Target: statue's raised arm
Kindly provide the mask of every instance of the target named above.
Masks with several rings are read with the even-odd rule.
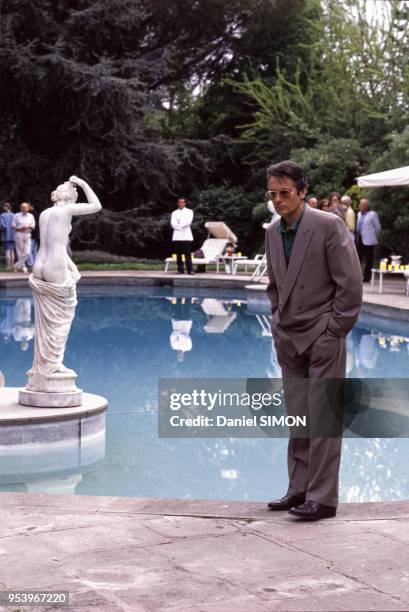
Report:
[[[75,187],[76,185],[82,188],[89,202],[85,204],[81,203],[76,204],[73,208],[72,215],[78,215],[89,214],[98,212],[103,208],[96,194],[91,188],[86,181],[74,175],[70,177],[69,182]]]

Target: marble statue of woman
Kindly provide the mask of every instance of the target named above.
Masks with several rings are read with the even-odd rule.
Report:
[[[35,307],[35,340],[33,365],[28,374],[29,378],[26,390],[30,392],[61,394],[79,394],[80,390],[75,386],[76,373],[62,365],[67,339],[74,316],[77,302],[76,293],[76,284],[80,277],[77,267],[68,255],[67,248],[73,216],[99,212],[102,207],[97,196],[85,181],[73,175],[69,180],[61,185],[51,194],[52,206],[41,213],[39,222],[40,228],[40,246],[29,282],[33,292]],[[76,186],[82,187],[89,203],[76,203],[78,195]],[[70,405],[68,398],[68,403],[63,401],[61,405]]]

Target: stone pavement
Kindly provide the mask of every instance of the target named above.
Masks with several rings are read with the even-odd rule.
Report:
[[[0,589],[68,590],[70,594],[70,610],[97,611],[253,612],[264,611],[328,611],[409,610],[409,502],[342,504],[336,518],[314,523],[297,522],[285,513],[269,513],[262,504],[212,501],[163,500],[15,493],[0,493],[1,526],[0,531]],[[20,608],[19,610],[48,610],[57,608]]]
[[[377,281],[372,289],[370,284],[364,284],[363,307],[363,312],[377,316],[387,317],[404,321],[409,321],[409,296],[406,296],[406,278],[398,276],[397,278],[384,280],[383,294],[379,294],[379,286]]]

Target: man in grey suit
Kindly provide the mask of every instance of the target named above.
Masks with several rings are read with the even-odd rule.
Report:
[[[375,211],[370,210],[369,201],[365,198],[361,198],[359,202],[359,210],[356,229],[358,257],[362,263],[365,259],[365,266],[363,278],[363,282],[369,282],[371,278],[371,272],[373,264],[374,253],[375,247],[378,243],[378,235],[381,229],[381,226],[378,215]]]
[[[303,169],[292,161],[285,161],[269,167],[267,171],[268,187],[267,197],[272,201],[281,219],[273,223],[266,232],[266,252],[269,281],[267,291],[272,307],[272,332],[285,386],[290,379],[344,379],[346,374],[346,336],[358,318],[362,301],[361,271],[358,256],[345,224],[340,218],[306,206],[307,180]],[[342,439],[339,435],[334,437],[290,437],[288,447],[288,462],[289,484],[287,493],[282,499],[268,503],[269,510],[286,510],[296,517],[306,520],[315,520],[335,516],[338,502],[338,481]],[[329,413],[334,407],[323,403],[321,394],[318,406],[311,387],[306,384],[303,388],[304,396],[297,396],[296,400],[307,412],[311,420],[319,423],[325,412]]]

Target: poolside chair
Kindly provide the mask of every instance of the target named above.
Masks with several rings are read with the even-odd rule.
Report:
[[[254,268],[254,270],[252,273],[251,280],[257,282],[264,282],[263,278],[267,273],[267,266],[266,255],[257,254],[254,259],[238,259],[235,264],[237,270],[240,266],[244,266],[244,272],[247,273],[247,268],[250,266]]]
[[[264,254],[261,259],[260,259],[256,268],[252,275],[251,280],[258,282],[263,282],[263,277],[266,275],[267,271],[267,263],[266,254]]]
[[[237,243],[237,238],[224,222],[206,222],[205,225],[209,232],[209,236],[213,236],[212,238],[208,237],[203,244],[201,248],[204,256],[203,258],[197,258],[192,255],[192,263],[200,265],[216,264],[216,272],[219,273],[219,259],[223,253],[228,242]],[[167,272],[170,264],[172,263],[176,265],[176,260],[169,256],[165,261],[165,267],[164,271]]]
[[[247,273],[249,267],[252,268],[257,268],[260,263],[263,259],[264,255],[260,254],[258,254],[252,259],[239,259],[235,262],[236,270],[240,269],[239,268],[239,267],[244,266],[244,273]]]

